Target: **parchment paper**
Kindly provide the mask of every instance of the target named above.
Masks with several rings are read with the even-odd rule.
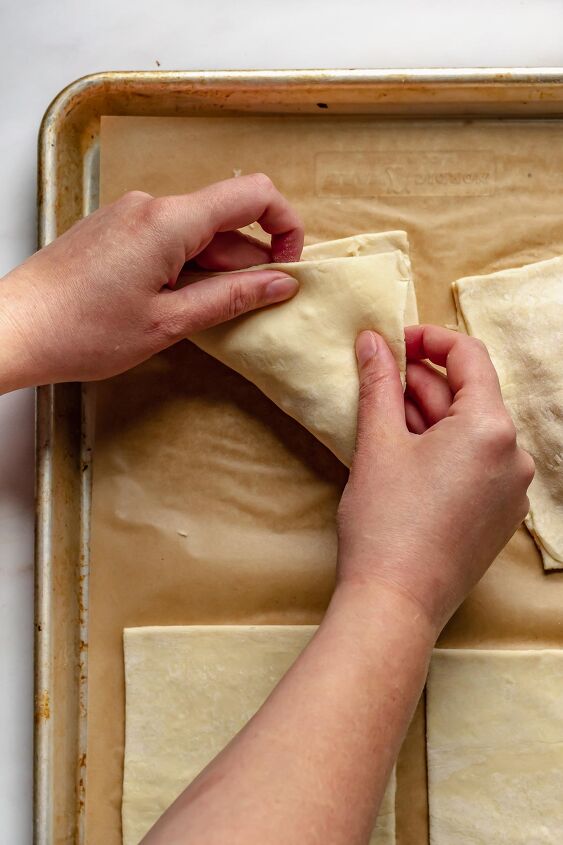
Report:
[[[318,623],[329,598],[333,582],[335,551],[334,514],[347,473],[334,457],[240,377],[184,342],[128,373],[97,385],[90,591],[88,730],[86,825],[88,844],[119,845],[123,742],[123,680],[122,629],[128,626],[206,623]],[[303,214],[309,242],[363,232],[402,228],[408,231],[421,320],[451,325],[456,320],[448,283],[458,277],[510,267],[563,253],[563,128],[558,121],[393,121],[320,115],[311,117],[105,118],[102,125],[101,198],[105,204],[131,188],[158,194],[186,192],[238,172],[266,171]],[[453,647],[563,646],[563,574],[544,575],[538,553],[525,529],[520,530],[445,630],[439,644]],[[423,845],[428,841],[424,748],[424,708],[420,706],[398,762],[397,828],[399,845]]]

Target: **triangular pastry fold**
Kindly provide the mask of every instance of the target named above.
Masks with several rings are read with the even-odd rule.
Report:
[[[306,428],[332,451],[346,466],[351,464],[355,443],[359,384],[354,348],[355,340],[361,329],[376,330],[386,339],[396,359],[404,384],[405,362],[404,326],[409,302],[411,313],[413,296],[408,257],[401,249],[386,252],[368,251],[384,248],[385,240],[380,236],[367,235],[304,248],[305,260],[294,263],[266,265],[294,276],[300,283],[299,291],[292,300],[255,311],[192,336],[193,342],[255,384],[277,405]],[[359,252],[349,257],[330,257],[336,249],[355,249]],[[401,233],[389,233],[397,239],[395,243],[406,246]],[[327,254],[326,258],[309,257]]]

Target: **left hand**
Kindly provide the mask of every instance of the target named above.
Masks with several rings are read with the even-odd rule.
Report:
[[[303,227],[291,205],[262,173],[222,181],[188,195],[157,198],[135,190],[84,219],[5,277],[0,284],[0,391],[32,384],[105,378],[128,369],[182,338],[256,308],[287,299],[296,292],[297,284],[291,277],[274,270],[247,271],[207,278],[175,291],[174,287],[186,261],[198,268],[213,271],[232,271],[271,261],[298,261],[303,243]],[[235,230],[256,221],[272,236],[271,249]]]

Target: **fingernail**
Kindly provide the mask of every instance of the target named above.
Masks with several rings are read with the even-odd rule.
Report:
[[[294,278],[287,275],[279,275],[267,284],[264,294],[265,301],[270,303],[283,301],[296,293],[299,286],[297,281]]]
[[[356,346],[356,353],[358,362],[360,367],[365,366],[377,353],[377,342],[375,334],[370,331],[362,331],[357,339]]]

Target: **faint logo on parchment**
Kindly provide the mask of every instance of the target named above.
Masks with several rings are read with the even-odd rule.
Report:
[[[496,177],[495,157],[488,151],[449,151],[429,152],[323,152],[316,155],[316,194],[322,197],[354,197],[401,196],[425,197],[488,196],[494,192]]]

